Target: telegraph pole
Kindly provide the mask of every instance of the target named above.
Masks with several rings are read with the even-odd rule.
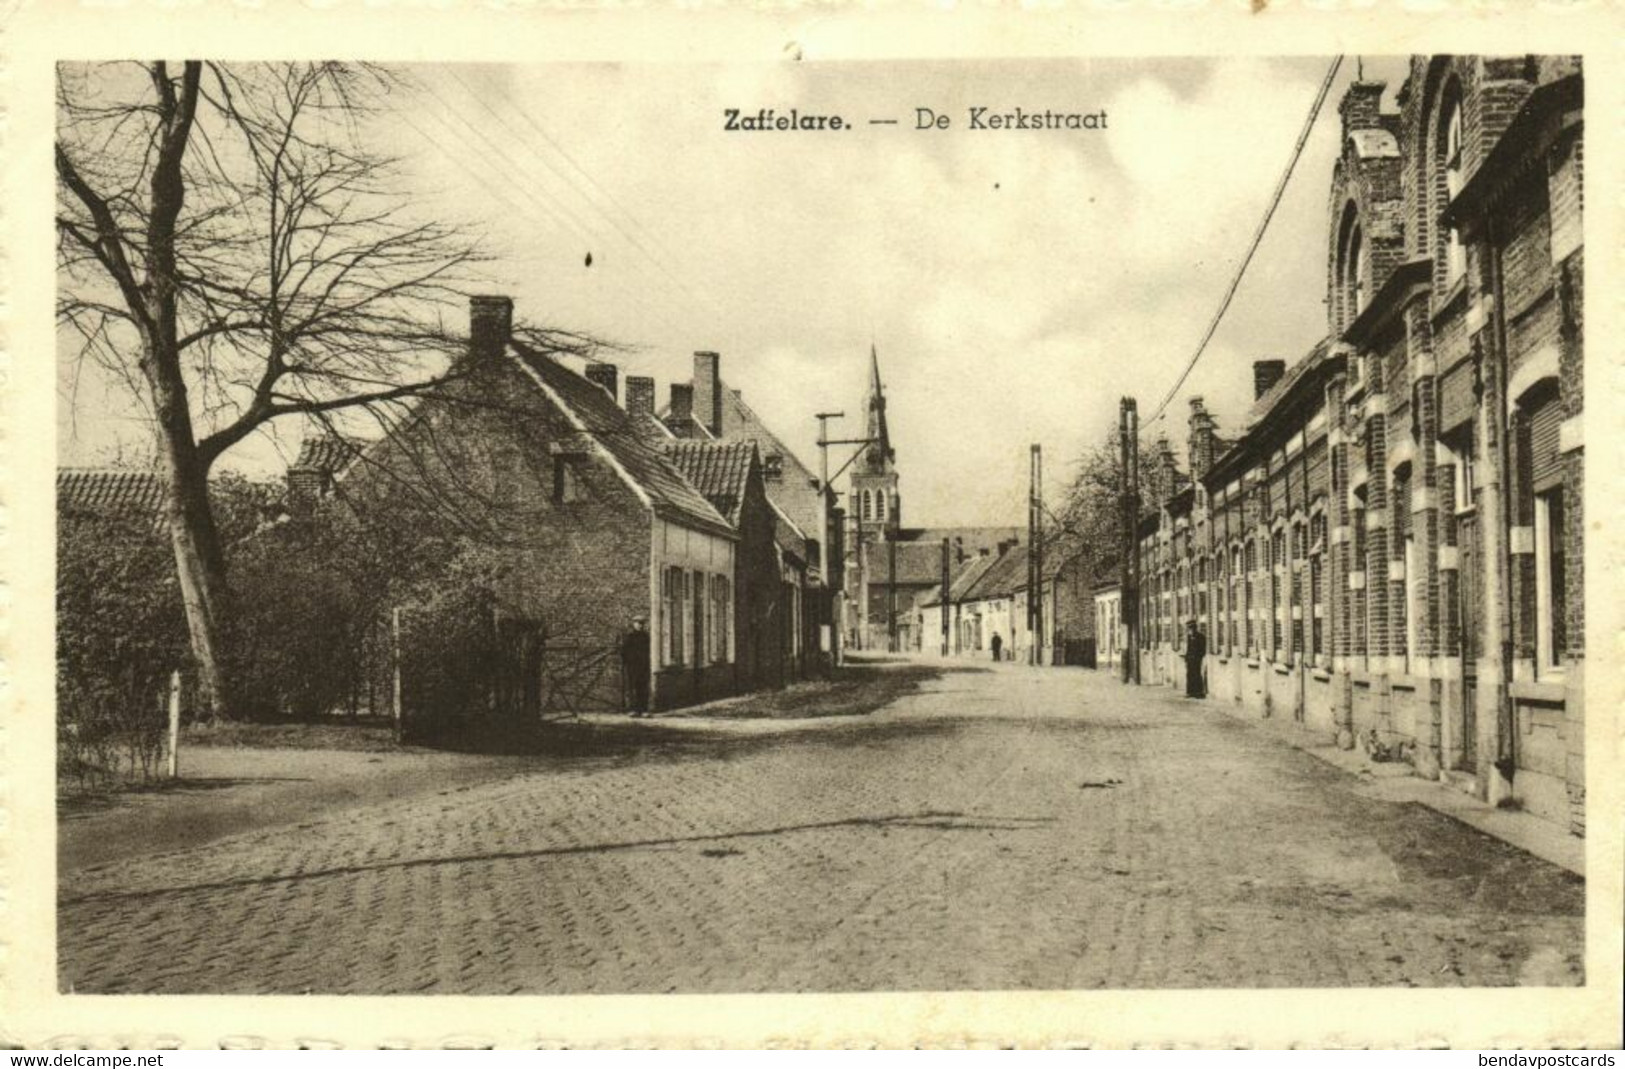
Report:
[[[827,433],[827,420],[844,417],[844,412],[815,413],[820,425],[818,444],[821,458],[821,479],[826,497],[826,518],[829,513],[829,501],[834,500],[830,484],[863,455],[867,447],[878,440],[874,438],[830,439]],[[844,529],[839,534],[843,543],[840,573],[842,580],[843,607],[854,601],[858,602],[857,625],[853,631],[857,649],[866,648],[866,631],[868,627],[868,589],[869,575],[861,509],[853,510],[854,533],[854,551],[858,574],[856,599],[848,595],[845,590]],[[853,445],[860,447],[833,475],[829,475],[828,446]],[[891,633],[895,636],[895,622]]]
[[[941,655],[947,657],[950,652],[950,541],[945,536],[941,543],[941,593],[940,597],[941,635]]]
[[[1138,684],[1141,680],[1139,659],[1140,637],[1139,602],[1139,542],[1137,531],[1139,513],[1138,422],[1136,400],[1125,396],[1120,403],[1120,474],[1121,484],[1120,519],[1120,579],[1121,619],[1126,633],[1123,654],[1122,674],[1125,682]]]
[[[818,441],[821,467],[820,482],[822,532],[821,551],[823,558],[822,564],[829,601],[830,652],[832,665],[839,665],[841,661],[840,651],[843,640],[844,610],[836,612],[844,597],[844,557],[837,557],[837,552],[844,553],[844,531],[837,532],[834,528],[840,522],[835,504],[836,499],[830,484],[828,450],[828,420],[842,418],[845,412],[822,412],[814,414],[819,424]],[[841,579],[841,591],[837,594],[836,579]]]
[[[1042,446],[1034,443],[1031,447],[1029,519],[1029,594],[1028,598],[1029,630],[1031,637],[1030,664],[1043,665],[1043,587],[1044,583],[1043,560],[1044,529],[1042,495]]]
[[[897,621],[896,582],[896,541],[893,531],[888,527],[883,527],[880,532],[887,542],[888,550],[888,573],[887,594],[888,616],[888,652],[899,652]]]

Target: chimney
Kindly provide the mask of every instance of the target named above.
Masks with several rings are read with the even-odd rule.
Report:
[[[1198,480],[1211,468],[1216,458],[1215,422],[1211,414],[1206,411],[1203,398],[1199,396],[1190,399],[1189,436],[1188,440],[1189,460],[1192,475]]]
[[[655,404],[655,383],[653,377],[643,376],[628,376],[626,382],[626,408],[629,413],[653,416]]]
[[[313,515],[317,502],[323,494],[323,477],[320,471],[311,467],[290,467],[286,473],[287,492],[286,499],[288,512],[295,519],[308,519]]]
[[[694,392],[691,384],[672,383],[670,386],[669,421],[674,424],[682,424],[690,421],[693,416],[693,400]]]
[[[469,301],[470,315],[469,356],[477,361],[500,357],[512,336],[513,301],[506,296],[471,296]]]
[[[602,362],[590,362],[585,369],[585,378],[604,389],[609,395],[612,401],[619,403],[618,380],[618,367],[612,363]]]
[[[1345,142],[1350,133],[1361,130],[1382,129],[1380,104],[1386,85],[1382,82],[1356,81],[1349,86],[1340,103],[1339,110],[1342,121],[1342,136]]]
[[[1254,361],[1253,367],[1254,401],[1263,397],[1283,377],[1286,367],[1284,359]]]
[[[719,367],[720,358],[718,353],[709,351],[695,351],[693,358],[693,371],[691,383],[696,410],[695,415],[715,437],[721,438],[722,433],[723,398]]]

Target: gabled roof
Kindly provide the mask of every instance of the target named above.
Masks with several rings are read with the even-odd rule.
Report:
[[[963,562],[951,578],[949,590],[949,602],[955,604],[964,600],[966,594],[998,558],[991,554],[983,555],[979,554]],[[936,605],[941,603],[940,587],[926,596],[922,604]]]
[[[942,554],[940,544],[867,541],[868,582],[872,586],[883,586],[890,583],[901,586],[941,585]],[[895,574],[893,570],[893,546],[895,546]]]
[[[1025,586],[1027,568],[1028,546],[1015,546],[997,558],[966,594],[966,600],[977,600],[1010,596],[1018,589]]]
[[[748,441],[717,441],[706,439],[672,439],[664,442],[664,450],[679,472],[732,524],[738,525],[744,497],[755,455],[755,445]]]
[[[630,418],[601,387],[516,340],[510,343],[509,355],[576,424],[579,431],[596,444],[656,515],[688,526],[732,537],[736,532],[726,519],[687,481],[668,458],[640,435]]]
[[[1327,361],[1334,348],[1333,339],[1328,337],[1320,341],[1306,356],[1290,366],[1276,383],[1261,397],[1257,399],[1249,411],[1245,423],[1244,440],[1280,404],[1309,373]]]
[[[166,483],[159,473],[148,470],[105,468],[59,468],[57,475],[57,512],[114,516],[157,516],[165,507]]]
[[[1082,545],[1076,537],[1067,534],[1063,534],[1046,539],[1043,544],[1043,552],[1041,561],[1042,577],[1041,582],[1045,583],[1055,580],[1067,566],[1077,559],[1082,552]],[[1024,590],[1028,585],[1024,574],[1014,589]]]
[[[775,518],[775,539],[781,550],[790,554],[804,566],[808,562],[807,537],[801,530],[785,513],[778,505],[769,499],[769,503]]]
[[[643,412],[628,412],[628,417],[635,432],[654,448],[663,450],[666,444],[677,437],[662,421],[651,413]]]
[[[984,551],[995,554],[1000,543],[1012,541],[1020,543],[1027,538],[1026,527],[999,527],[980,526],[976,527],[943,527],[899,528],[892,535],[900,542],[915,542],[939,544],[945,538],[949,540],[951,549],[956,555],[972,556]]]

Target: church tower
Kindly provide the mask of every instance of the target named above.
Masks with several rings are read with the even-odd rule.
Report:
[[[880,376],[877,352],[871,345],[871,377],[867,401],[865,437],[872,440],[852,471],[849,515],[854,525],[860,525],[865,531],[894,530],[900,526],[900,507],[895,456],[889,437],[886,416],[886,401]]]

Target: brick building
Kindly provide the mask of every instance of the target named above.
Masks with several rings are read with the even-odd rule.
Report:
[[[463,375],[449,389],[422,403],[409,421],[331,474],[296,462],[290,481],[328,494],[354,511],[385,507],[421,509],[425,525],[444,519],[462,539],[476,541],[488,552],[499,631],[533,633],[550,656],[609,657],[616,667],[602,682],[607,702],[621,701],[618,644],[635,617],[647,619],[651,635],[651,697],[656,708],[670,708],[735,692],[739,648],[734,594],[740,531],[682,473],[669,456],[649,443],[614,397],[613,368],[594,364],[582,375],[513,336],[511,300],[478,296],[471,301],[470,344]],[[747,468],[742,510],[750,494]]]
[[[961,561],[951,560],[947,618],[950,656],[987,657],[994,634],[1000,636],[1002,658],[1020,662],[1031,662],[1034,638],[1027,615],[1034,564],[1031,552],[1010,537],[989,552],[980,552]],[[1037,566],[1042,597],[1038,664],[1084,664],[1093,657],[1094,625],[1093,585],[1074,541],[1058,536],[1046,542],[1046,552]],[[918,648],[930,653],[941,648],[943,598],[940,579],[937,586],[915,598],[912,628],[925,638]]]
[[[783,567],[778,546],[778,514],[766,496],[759,456],[754,443],[747,440],[674,439],[665,442],[665,452],[679,471],[738,532],[734,572],[735,688],[740,690],[783,686],[792,673],[795,651],[792,614],[793,604],[783,590]]]
[[[1177,682],[1183,620],[1199,619],[1208,633],[1211,696],[1291,719],[1499,802],[1505,798],[1583,835],[1583,159],[1582,76],[1578,60],[1564,57],[1415,56],[1395,114],[1382,111],[1383,84],[1355,82],[1341,100],[1341,152],[1330,190],[1327,242],[1328,335],[1287,370],[1276,360],[1255,364],[1255,402],[1235,443],[1222,443],[1198,398],[1189,417],[1190,486],[1147,485],[1146,499],[1158,506],[1141,521],[1144,678]]]
[[[825,511],[818,479],[747,403],[741,390],[729,387],[722,376],[720,354],[710,351],[694,352],[691,379],[686,383],[671,383],[668,404],[656,413],[654,380],[644,377],[628,378],[627,406],[646,432],[678,438],[751,443],[758,453],[766,496],[777,515],[777,531],[788,612],[782,625],[787,629],[787,670],[791,679],[803,676],[828,663],[820,654],[832,640],[833,608],[826,557]]]

